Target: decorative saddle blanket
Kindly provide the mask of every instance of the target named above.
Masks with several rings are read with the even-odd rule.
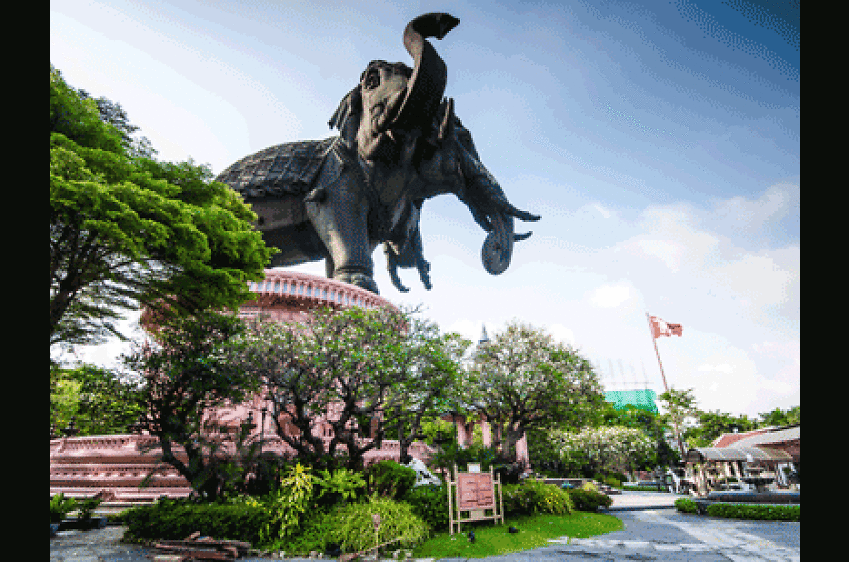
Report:
[[[223,182],[242,194],[246,200],[254,200],[280,197],[284,195],[303,195],[310,190],[326,158],[340,137],[335,136],[322,140],[311,140],[280,144],[265,149],[243,158],[230,166],[216,177],[216,181]]]

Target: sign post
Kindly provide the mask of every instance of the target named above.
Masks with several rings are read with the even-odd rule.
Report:
[[[456,524],[458,533],[461,533],[461,523],[475,521],[492,519],[496,524],[499,520],[504,525],[502,487],[499,475],[494,478],[492,466],[489,473],[473,472],[460,473],[455,463],[452,479],[449,474],[448,487],[449,519],[449,528],[450,534],[454,534],[454,525]],[[456,487],[456,520],[455,517],[454,494],[451,489]],[[498,485],[498,494],[496,503],[495,485]],[[463,513],[469,513],[465,518]]]

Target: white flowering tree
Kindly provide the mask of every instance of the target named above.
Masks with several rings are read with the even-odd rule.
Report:
[[[578,464],[589,465],[593,473],[601,470],[621,472],[632,472],[634,467],[645,463],[655,451],[656,445],[650,437],[640,429],[615,426],[607,427],[586,428],[578,432],[568,432],[555,430],[550,433],[551,440],[555,443],[565,464]]]

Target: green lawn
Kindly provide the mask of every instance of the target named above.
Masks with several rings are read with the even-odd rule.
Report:
[[[482,557],[508,553],[550,545],[547,539],[566,536],[580,538],[586,538],[623,529],[623,522],[612,515],[581,512],[576,512],[570,515],[559,515],[543,514],[505,518],[505,525],[496,525],[491,522],[479,522],[475,524],[464,524],[462,534],[449,535],[447,531],[437,534],[413,550],[413,557],[424,558],[463,557]],[[476,543],[470,543],[467,538],[468,532],[473,529],[476,536]],[[510,526],[516,527],[520,532],[513,534],[507,533]]]

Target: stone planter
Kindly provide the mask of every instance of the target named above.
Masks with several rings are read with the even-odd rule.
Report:
[[[107,521],[107,517],[92,517],[87,519],[66,519],[61,522],[58,529],[59,531],[72,530],[88,530],[102,528],[106,526]]]

